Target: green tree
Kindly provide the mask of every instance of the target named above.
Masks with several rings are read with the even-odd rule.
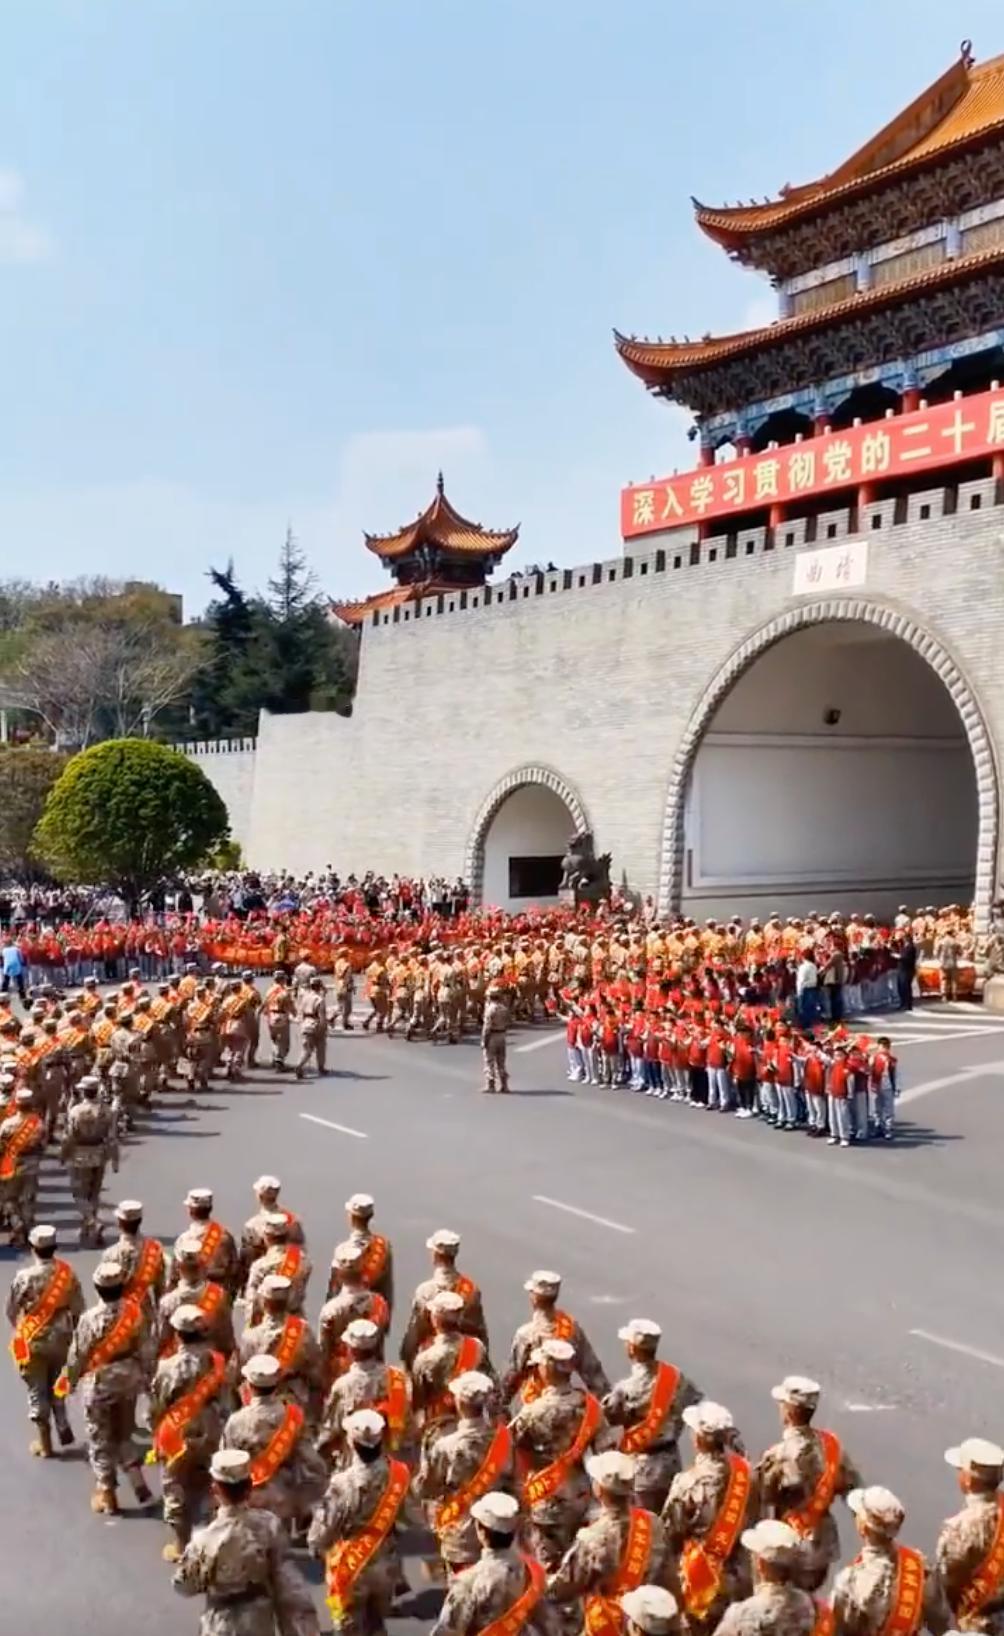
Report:
[[[67,757],[46,748],[13,747],[0,750],[0,867],[22,880],[32,874],[32,839],[45,805],[47,796],[67,764]]]
[[[50,792],[34,838],[34,849],[61,880],[111,886],[120,892],[133,912],[146,892],[164,878],[201,863],[209,852],[227,838],[228,820],[225,805],[199,767],[182,753],[147,740],[122,739],[107,741],[73,757]]]

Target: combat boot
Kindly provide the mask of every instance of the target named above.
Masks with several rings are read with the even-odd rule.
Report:
[[[174,1524],[169,1526],[170,1537],[162,1549],[162,1558],[165,1562],[174,1563],[179,1561],[188,1542],[189,1531],[180,1525]]]
[[[37,1438],[29,1444],[29,1451],[32,1456],[45,1459],[50,1458],[53,1452],[50,1423],[48,1419],[42,1421],[36,1421]]]
[[[98,1485],[93,1492],[90,1503],[91,1510],[94,1514],[116,1516],[119,1512],[118,1502],[115,1486]]]

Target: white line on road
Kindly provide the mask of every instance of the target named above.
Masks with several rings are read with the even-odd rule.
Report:
[[[301,1113],[300,1118],[358,1139],[368,1139],[367,1133],[348,1127],[309,1113]]]
[[[1004,1357],[986,1351],[915,1327],[909,1331],[910,1335],[946,1349],[1004,1369]]]
[[[581,1218],[588,1220],[612,1230],[631,1235],[636,1231],[633,1227],[622,1224],[580,1208],[543,1195],[533,1195],[533,1200]]]
[[[843,1407],[848,1412],[860,1413],[885,1412],[893,1412],[896,1406],[891,1404],[871,1404],[863,1402],[845,1401]]]
[[[935,1091],[957,1084],[964,1083],[982,1077],[1004,1072],[1004,1061],[996,1061],[988,1063],[968,1066],[953,1074],[921,1083],[904,1090],[897,1100],[897,1105],[907,1104]]]
[[[538,1050],[565,1038],[565,1032],[561,1031],[547,1034],[514,1048],[517,1054],[524,1054]]]

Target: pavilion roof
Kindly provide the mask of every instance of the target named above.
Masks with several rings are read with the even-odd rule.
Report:
[[[844,200],[848,196],[880,185],[906,171],[939,161],[1004,126],[1004,54],[977,65],[971,55],[969,41],[964,41],[960,57],[927,89],[834,171],[810,183],[782,188],[778,197],[759,204],[709,207],[694,199],[697,223],[707,235],[728,249],[736,250],[749,241]]]
[[[491,531],[463,517],[445,496],[443,478],[441,472],[437,478],[436,493],[430,505],[410,524],[389,535],[364,534],[366,547],[384,560],[400,558],[424,546],[431,546],[440,551],[475,556],[499,556],[509,550],[517,541],[519,526],[501,531]]]
[[[461,589],[455,582],[442,581],[430,578],[390,588],[357,601],[332,601],[329,605],[330,615],[349,625],[360,625],[374,612],[388,610],[396,606],[419,601],[429,596],[448,593],[455,594]]]
[[[805,334],[853,319],[857,314],[900,303],[906,298],[963,280],[975,272],[1004,265],[1004,244],[963,256],[949,259],[888,284],[860,291],[821,309],[813,310],[758,328],[723,336],[681,341],[628,337],[614,330],[615,348],[627,367],[651,388],[671,389],[673,376],[714,365],[725,360],[777,346],[790,337]]]

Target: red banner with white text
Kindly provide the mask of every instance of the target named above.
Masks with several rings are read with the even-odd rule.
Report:
[[[1004,390],[995,390],[807,439],[657,481],[629,486],[621,492],[621,530],[625,540],[687,524],[706,522],[777,504],[793,506],[802,500],[865,483],[904,478],[1004,450]]]

